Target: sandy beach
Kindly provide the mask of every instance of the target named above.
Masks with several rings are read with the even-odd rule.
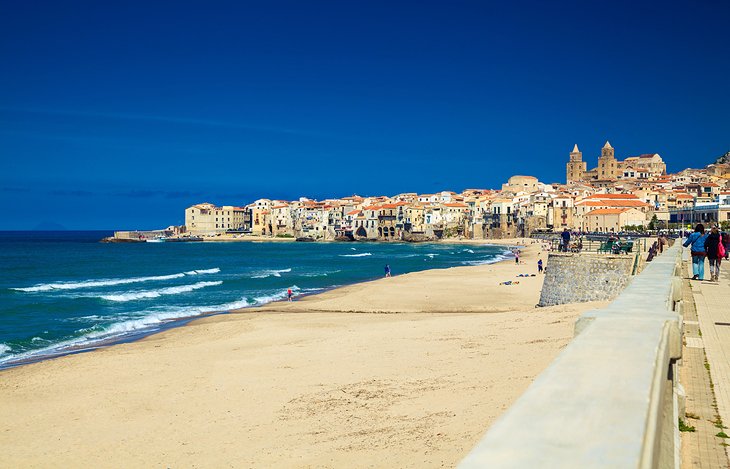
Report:
[[[277,303],[200,320],[141,340],[0,372],[0,448],[4,467],[454,467],[489,427],[572,338],[574,319],[584,311],[603,305],[592,303],[536,309],[542,277],[516,278],[519,273],[535,274],[539,245],[528,245],[523,252],[523,265],[510,260],[496,264],[413,273],[340,288],[289,303]],[[499,285],[505,280],[519,281],[519,285]]]

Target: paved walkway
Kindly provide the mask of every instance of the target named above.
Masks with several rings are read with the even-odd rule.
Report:
[[[703,347],[709,367],[714,395],[718,413],[726,427],[730,427],[730,261],[724,261],[719,283],[712,283],[708,281],[689,281],[696,308],[698,333],[693,338],[691,332],[693,328],[691,314],[685,315],[686,325],[686,351],[699,350]],[[713,428],[716,433],[722,431],[730,435],[730,429]],[[688,399],[687,411],[691,411],[690,405],[692,397],[687,389]],[[726,458],[730,457],[730,446],[725,446]],[[686,265],[691,278],[691,263]],[[719,444],[723,443],[723,439],[715,438]],[[705,272],[709,278],[709,270],[707,265]],[[724,439],[724,443],[730,444],[730,439]],[[691,351],[687,358],[692,359]],[[728,468],[726,459],[724,465]]]

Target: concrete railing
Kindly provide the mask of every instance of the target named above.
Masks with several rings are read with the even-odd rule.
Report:
[[[493,426],[460,464],[461,468],[679,468],[679,448],[678,417],[683,410],[683,393],[678,383],[676,363],[681,357],[682,343],[680,242],[651,262],[607,308],[586,313],[576,322],[574,339]]]

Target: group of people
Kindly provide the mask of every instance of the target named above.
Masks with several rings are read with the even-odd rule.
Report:
[[[703,224],[697,224],[693,232],[687,238],[683,244],[686,247],[690,247],[692,260],[693,276],[694,280],[704,280],[704,272],[705,258],[707,258],[709,265],[711,277],[710,281],[717,282],[719,277],[721,262],[723,258],[727,259],[730,254],[730,234],[721,232],[717,225],[712,226],[709,233],[705,233],[705,228]]]
[[[558,247],[560,252],[578,252],[582,251],[583,245],[583,241],[582,236],[578,235],[575,240],[571,245],[571,232],[565,227],[560,236],[560,243]]]

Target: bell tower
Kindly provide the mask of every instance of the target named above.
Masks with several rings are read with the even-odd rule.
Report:
[[[579,182],[583,180],[587,167],[587,163],[582,161],[582,153],[579,149],[576,143],[573,150],[569,155],[569,161],[566,166],[566,183],[575,182]]]
[[[598,160],[598,164],[597,173],[598,179],[616,179],[619,172],[618,163],[615,157],[615,150],[607,140],[601,151],[601,155]]]

